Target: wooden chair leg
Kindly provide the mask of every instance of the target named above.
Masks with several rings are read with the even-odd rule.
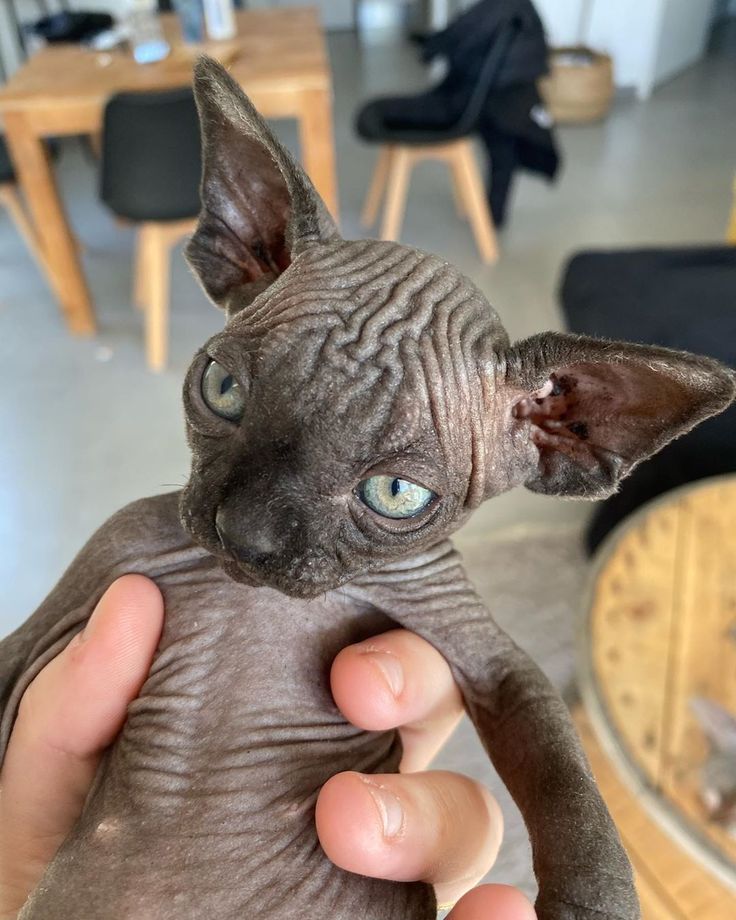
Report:
[[[392,157],[392,146],[385,145],[380,149],[369,189],[365,201],[361,217],[361,225],[367,229],[375,224],[384,194]]]
[[[145,331],[146,353],[149,367],[155,371],[161,371],[166,367],[168,348],[168,317],[170,276],[169,275],[169,241],[163,228],[156,224],[149,223],[142,226],[140,232],[146,252],[145,260],[148,274],[148,295],[145,312]]]
[[[135,307],[141,310],[145,309],[150,299],[148,282],[149,278],[148,254],[149,248],[146,244],[149,237],[140,228],[136,234],[133,282],[133,295],[132,299]]]
[[[170,258],[172,247],[196,229],[196,218],[166,223],[147,223],[142,225],[139,231],[137,256],[136,275],[140,272],[141,282],[136,281],[136,294],[141,296],[145,311],[145,332],[147,360],[150,368],[156,372],[165,369],[168,355],[169,323]]]
[[[412,155],[408,148],[399,146],[392,151],[388,179],[385,209],[381,233],[381,240],[398,240],[403,219],[412,161]]]
[[[0,202],[5,208],[32,255],[44,273],[48,273],[47,263],[41,248],[40,242],[22,203],[18,190],[12,183],[0,184]]]
[[[461,219],[466,219],[468,215],[463,202],[463,191],[458,180],[457,174],[455,169],[451,168],[452,188],[453,198],[457,216]]]
[[[497,261],[498,257],[497,241],[485,191],[471,144],[468,139],[456,143],[452,156],[451,165],[476,241],[480,256],[486,264]]]

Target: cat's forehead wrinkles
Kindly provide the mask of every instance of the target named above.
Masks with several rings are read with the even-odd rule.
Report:
[[[346,323],[356,305],[370,297],[372,289],[384,290],[392,283],[392,279],[410,272],[414,263],[428,257],[421,253],[391,244],[369,241],[359,241],[348,243],[342,241],[335,245],[309,248],[300,254],[285,273],[262,295],[237,314],[234,322],[239,326],[245,325],[256,335],[261,335],[284,323],[291,323],[305,316],[315,315],[315,311],[326,319],[331,316],[339,322]]]
[[[306,254],[304,270],[305,275],[323,278],[329,291],[337,290],[343,297],[337,308],[342,320],[342,326],[335,325],[329,332],[328,349],[343,349],[356,363],[371,359],[383,353],[385,366],[385,356],[403,340],[417,341],[437,321],[444,326],[444,316],[464,301],[473,301],[476,309],[482,304],[490,312],[481,295],[473,290],[456,270],[436,257],[393,244],[373,241],[362,241],[355,243],[344,243],[312,260]]]
[[[255,376],[269,389],[260,393],[270,406],[316,431],[326,443],[360,418],[360,434],[353,433],[349,441],[361,441],[361,454],[396,449],[416,439],[438,447],[444,463],[468,474],[478,463],[475,445],[484,435],[478,428],[480,393],[472,383],[480,367],[508,340],[495,312],[474,285],[443,260],[397,244],[374,241],[338,242],[305,248],[272,286],[229,322],[230,330],[259,353],[252,365]]]
[[[282,347],[289,337],[295,345],[299,337],[321,338],[320,359],[324,366],[333,365],[349,376],[365,373],[367,362],[382,368],[400,368],[399,346],[408,341],[417,342],[426,335],[464,345],[463,338],[503,334],[496,315],[481,293],[451,266],[436,257],[391,243],[372,241],[357,241],[310,248],[301,253],[276,283],[231,321],[231,328],[260,341],[263,348]]]
[[[256,334],[314,312],[320,306],[324,316],[334,312],[344,323],[356,331],[363,321],[373,318],[375,323],[369,328],[379,331],[399,318],[422,317],[416,310],[420,300],[426,322],[426,307],[445,296],[448,290],[460,283],[469,284],[454,268],[436,257],[391,243],[375,241],[344,242],[307,249],[298,256],[288,270],[265,292],[239,313],[234,321],[239,326],[246,325]]]

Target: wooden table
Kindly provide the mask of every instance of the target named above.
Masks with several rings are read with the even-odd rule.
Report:
[[[126,51],[102,54],[74,45],[46,47],[20,68],[0,91],[0,113],[4,122],[6,138],[18,178],[31,211],[47,266],[49,281],[72,333],[91,334],[95,331],[94,308],[56,184],[44,137],[100,132],[105,103],[116,91],[159,90],[187,84],[191,80],[192,58],[183,52],[177,18],[171,14],[162,16],[164,30],[173,50],[169,58],[156,64],[138,65]],[[228,68],[266,118],[297,118],[304,167],[335,217],[338,210],[332,118],[332,83],[322,27],[315,8],[304,7],[237,12],[239,53],[228,58]]]
[[[660,827],[652,830],[629,802],[619,828],[643,877],[660,879],[654,888],[671,908],[671,916],[686,920],[718,920],[736,917],[736,838],[709,815],[701,797],[701,769],[711,749],[689,703],[695,697],[708,697],[736,715],[736,476],[724,476],[683,487],[644,507],[614,532],[600,550],[589,599],[579,631],[581,684],[587,713],[602,746],[630,792],[630,799]],[[671,850],[655,841],[668,838]]]
[[[705,868],[656,821],[642,804],[639,792],[623,780],[619,771],[601,744],[583,707],[578,707],[574,714],[575,722],[598,785],[632,862],[642,911],[642,920],[732,920],[736,912],[736,893]]]

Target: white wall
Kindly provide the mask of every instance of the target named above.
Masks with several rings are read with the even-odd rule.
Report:
[[[616,86],[633,87],[641,98],[647,98],[657,84],[669,78],[698,60],[704,54],[709,29],[716,6],[716,0],[594,0],[586,39],[587,43],[610,53],[614,60]]]
[[[544,25],[550,43],[556,46],[577,44],[580,39],[580,28],[585,8],[591,0],[535,0],[535,5]]]
[[[552,45],[570,45],[581,41],[612,55],[614,63],[616,85],[621,88],[634,88],[641,98],[646,98],[657,83],[667,79],[696,61],[704,52],[709,27],[718,0],[534,0]],[[728,0],[728,9],[736,15],[736,0]]]
[[[702,56],[705,48],[713,12],[713,0],[665,0],[662,17],[658,49],[653,69],[652,80],[653,86],[669,78],[692,64]]]
[[[594,4],[590,18],[586,42],[595,48],[610,54],[613,59],[616,85],[620,87],[635,87],[641,96],[647,96],[651,90],[660,24],[665,0],[598,0]]]

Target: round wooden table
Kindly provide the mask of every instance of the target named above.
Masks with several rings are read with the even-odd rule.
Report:
[[[702,767],[712,751],[690,703],[696,697],[711,699],[736,717],[736,475],[702,481],[674,491],[648,505],[620,525],[599,551],[579,632],[579,668],[585,709],[578,713],[578,723],[593,766],[637,872],[645,918],[676,918],[680,920],[731,920],[736,917],[736,837],[710,815],[702,796]]]

